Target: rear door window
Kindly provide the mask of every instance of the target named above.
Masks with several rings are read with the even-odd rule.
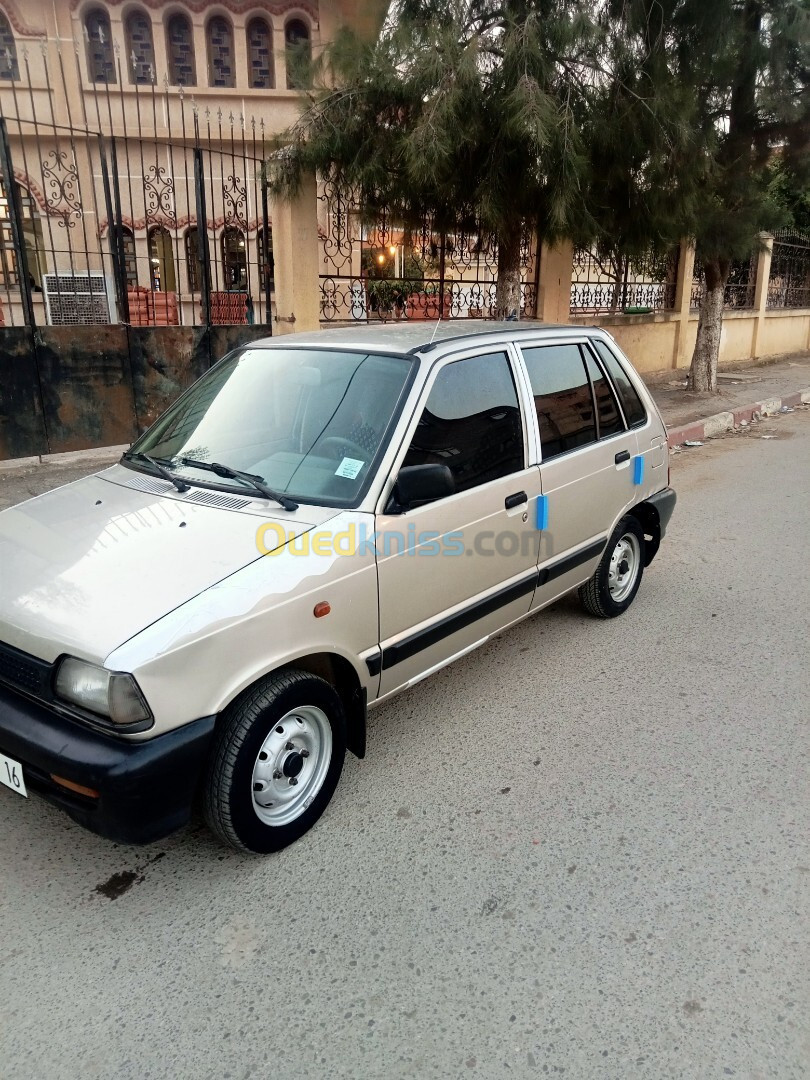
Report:
[[[597,437],[592,393],[582,354],[577,344],[558,344],[521,349],[528,371],[539,425],[543,460],[547,460],[594,442]]]
[[[619,396],[628,426],[632,427],[642,423],[646,420],[646,410],[637,392],[630,381],[623,367],[616,356],[604,342],[598,339],[594,339],[590,342],[596,350],[607,370]]]

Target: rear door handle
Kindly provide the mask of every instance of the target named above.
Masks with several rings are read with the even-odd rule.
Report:
[[[614,460],[617,465],[630,460],[631,454],[627,449],[621,452],[616,454]]]
[[[506,497],[505,502],[505,509],[508,510],[527,502],[528,498],[524,490]]]

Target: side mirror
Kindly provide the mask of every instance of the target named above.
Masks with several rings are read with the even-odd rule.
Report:
[[[452,473],[446,465],[434,464],[404,466],[398,474],[395,486],[386,512],[403,512],[453,494],[455,490],[455,483]]]

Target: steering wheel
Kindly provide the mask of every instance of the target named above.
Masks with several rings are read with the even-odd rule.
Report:
[[[321,439],[317,445],[318,449],[326,451],[326,456],[332,457],[336,460],[340,457],[350,456],[365,463],[370,453],[349,439],[339,436],[330,436]]]

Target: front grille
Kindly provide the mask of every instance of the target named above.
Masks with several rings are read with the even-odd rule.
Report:
[[[49,686],[51,665],[5,644],[0,641],[0,681],[31,695],[44,696]]]

